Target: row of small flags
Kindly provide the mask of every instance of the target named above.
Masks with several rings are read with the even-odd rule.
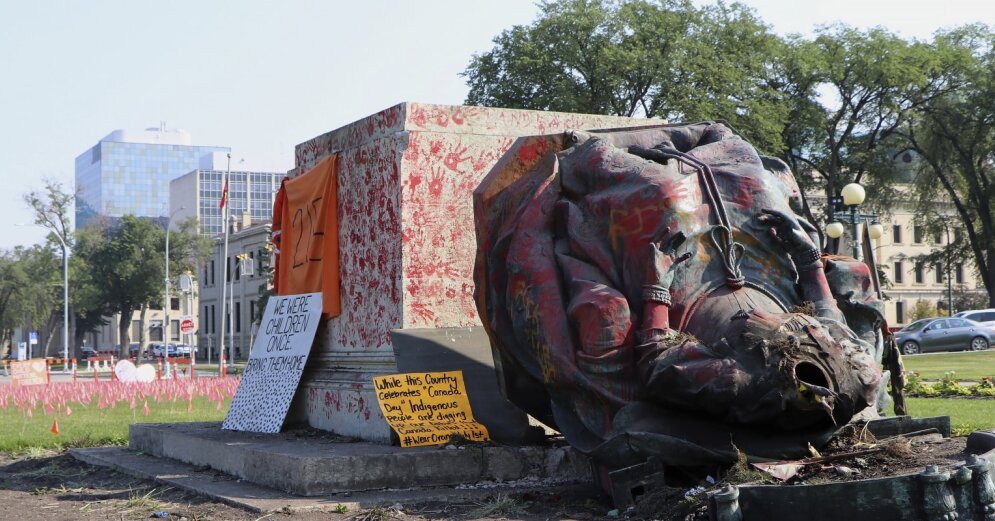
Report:
[[[208,378],[173,380],[156,380],[149,383],[112,381],[83,381],[54,383],[36,386],[0,386],[0,409],[15,408],[29,418],[34,417],[34,411],[40,407],[45,415],[54,415],[51,431],[55,436],[59,434],[58,416],[68,417],[73,414],[72,405],[85,408],[95,404],[99,409],[114,408],[118,403],[127,402],[132,410],[141,402],[143,415],[148,416],[150,412],[149,400],[156,402],[174,402],[182,399],[188,402],[187,411],[191,413],[194,397],[205,397],[217,404],[217,409],[221,411],[225,400],[234,397],[240,378]]]

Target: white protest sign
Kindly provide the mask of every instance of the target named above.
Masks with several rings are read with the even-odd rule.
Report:
[[[322,307],[321,292],[295,295],[273,296],[269,299],[242,378],[222,428],[231,430],[278,434],[282,426],[297,388],[308,357],[320,318]]]

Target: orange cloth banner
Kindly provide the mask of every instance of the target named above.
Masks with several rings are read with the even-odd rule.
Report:
[[[287,295],[321,292],[323,302],[322,319],[340,315],[339,265],[337,207],[337,153],[326,158],[311,170],[293,179],[284,179],[274,205],[273,228],[273,242],[276,248],[274,285],[277,295]]]

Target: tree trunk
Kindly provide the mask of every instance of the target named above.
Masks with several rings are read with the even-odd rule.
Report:
[[[58,358],[62,355],[59,353],[53,353],[51,352],[53,340],[60,331],[57,331],[56,328],[61,326],[61,320],[59,320],[59,315],[53,313],[48,319],[45,328],[46,334],[44,351],[47,357],[54,357]]]
[[[82,345],[86,332],[79,328],[73,328],[73,357],[77,359],[78,361],[82,358],[81,353]]]
[[[131,341],[130,333],[132,317],[134,310],[134,308],[128,305],[126,305],[119,308],[120,316],[118,328],[120,344],[119,349],[119,356],[122,358],[129,358],[129,348]]]

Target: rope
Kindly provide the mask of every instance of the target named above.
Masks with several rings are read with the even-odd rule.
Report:
[[[713,173],[708,165],[689,155],[672,148],[656,148],[652,149],[667,159],[675,159],[694,168],[699,174],[710,207],[719,222],[711,230],[709,236],[712,242],[718,250],[723,262],[723,267],[726,274],[726,285],[733,289],[738,289],[744,286],[745,278],[741,273],[740,265],[745,251],[745,247],[733,239],[732,226],[729,220],[724,203],[719,192]]]

